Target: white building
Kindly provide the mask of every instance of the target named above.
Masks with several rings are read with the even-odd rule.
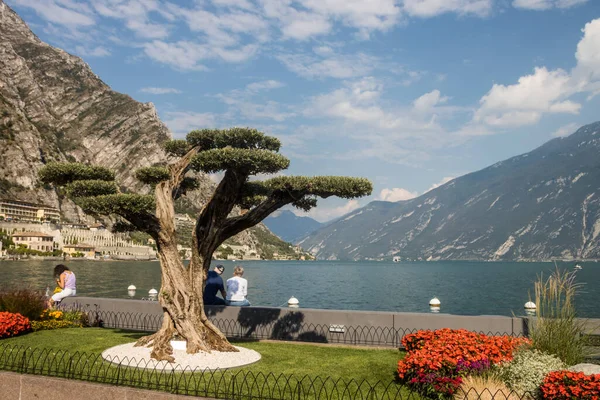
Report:
[[[54,236],[45,233],[39,232],[30,232],[13,233],[11,237],[16,246],[21,245],[26,245],[28,249],[32,250],[36,250],[44,252],[49,252],[53,251],[55,245]]]

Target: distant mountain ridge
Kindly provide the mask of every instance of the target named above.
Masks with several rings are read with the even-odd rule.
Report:
[[[302,238],[320,228],[323,224],[309,217],[300,217],[295,215],[292,211],[286,210],[282,210],[281,212],[275,213],[270,216],[263,221],[266,226],[275,234],[286,242],[295,243]]]
[[[395,203],[373,202],[320,229],[302,240],[300,245],[321,259],[390,259],[396,255],[404,259],[445,260],[507,260],[600,259],[600,121],[583,127],[568,137],[553,139],[531,152],[502,161],[484,169],[455,179],[414,199]]]

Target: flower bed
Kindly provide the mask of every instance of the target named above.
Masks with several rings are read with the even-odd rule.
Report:
[[[590,400],[600,400],[600,374],[591,375],[587,375],[581,372],[562,371],[552,372],[546,376],[540,388],[544,399],[551,400],[569,400],[573,399]]]
[[[512,359],[513,350],[522,345],[530,342],[526,339],[507,336],[489,336],[465,330],[442,329],[434,331],[421,331],[405,336],[402,341],[408,352],[407,356],[398,363],[398,375],[400,380],[429,397],[436,398],[449,398],[454,394],[462,382],[462,378],[469,375],[478,375],[488,370],[491,366]]]
[[[6,338],[18,335],[24,333],[31,331],[31,326],[28,318],[25,317],[20,314],[7,312],[0,312],[0,338]]]

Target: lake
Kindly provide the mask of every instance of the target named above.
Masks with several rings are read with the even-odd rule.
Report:
[[[258,306],[284,306],[292,295],[299,299],[301,308],[414,312],[429,312],[429,300],[435,296],[441,300],[441,313],[468,315],[523,315],[523,306],[534,293],[533,284],[539,274],[547,275],[555,269],[554,263],[476,262],[404,262],[400,263],[315,261],[311,262],[281,261],[244,261],[245,277],[249,281],[248,297],[252,304]],[[160,268],[158,262],[80,261],[70,261],[67,265],[77,274],[77,292],[79,296],[127,298],[127,288],[131,283],[137,287],[136,298],[146,297],[149,289],[160,287]],[[27,286],[40,289],[53,288],[52,269],[57,262],[45,261],[0,261],[0,287]],[[576,302],[579,316],[600,319],[600,308],[596,305],[600,294],[600,263],[581,263],[583,269],[577,272],[577,281],[584,284]],[[214,261],[225,265],[224,280],[232,276],[234,263],[230,261]],[[573,269],[574,263],[558,263],[560,268]]]

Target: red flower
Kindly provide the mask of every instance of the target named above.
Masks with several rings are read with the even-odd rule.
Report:
[[[30,331],[31,327],[29,319],[17,313],[4,312],[0,312],[0,339],[6,338]]]

